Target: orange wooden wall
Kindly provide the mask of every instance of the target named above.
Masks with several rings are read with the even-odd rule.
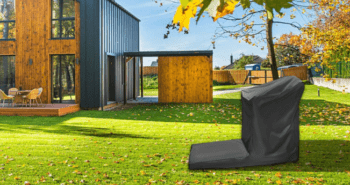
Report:
[[[212,83],[213,79],[212,66],[212,57],[202,56],[179,56],[175,57],[158,57],[158,80],[159,86],[158,93],[158,99],[159,103],[172,103],[170,102],[179,103],[211,103],[213,100],[213,92]]]
[[[76,23],[75,39],[57,40],[51,40],[51,0],[16,0],[16,41],[0,41],[0,55],[16,55],[16,72],[15,76],[16,80],[16,87],[22,86],[23,89],[30,89],[43,87],[42,101],[46,103],[51,103],[51,59],[50,55],[59,54],[74,54],[76,58],[80,58],[80,6],[78,2],[75,2],[75,25]],[[76,103],[80,103],[80,66],[76,64],[76,89]],[[29,59],[33,59],[33,64],[29,66]]]

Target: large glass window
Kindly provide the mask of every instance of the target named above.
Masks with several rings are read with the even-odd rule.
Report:
[[[52,59],[51,57],[52,63],[52,102],[57,103],[74,103],[75,101],[75,55],[52,55]]]
[[[0,89],[7,93],[10,88],[15,87],[15,56],[0,56]]]
[[[52,0],[52,38],[61,39],[75,38],[75,0]]]
[[[16,15],[15,14],[15,0],[0,0],[0,40],[14,40],[15,38],[16,31],[15,22]]]

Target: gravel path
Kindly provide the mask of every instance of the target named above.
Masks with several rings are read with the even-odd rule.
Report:
[[[213,93],[214,96],[217,95],[225,94],[238,92],[244,89],[247,89],[255,86],[250,86],[248,87],[237,88],[229,90],[215,91]]]

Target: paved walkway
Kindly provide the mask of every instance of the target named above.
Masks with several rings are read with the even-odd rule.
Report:
[[[216,95],[218,95],[225,94],[238,92],[244,89],[247,89],[255,86],[251,86],[247,87],[237,88],[229,90],[214,91],[213,92],[214,97]]]
[[[158,103],[158,97],[152,96],[146,96],[142,98],[140,97],[139,97],[135,100],[128,100],[127,103],[130,104],[139,104]],[[217,95],[232,93],[238,92],[244,89],[250,88],[254,86],[251,86],[247,87],[237,88],[229,90],[215,91],[213,93],[214,96]]]

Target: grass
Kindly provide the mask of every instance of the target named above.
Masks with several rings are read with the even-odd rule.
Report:
[[[250,167],[224,170],[188,170],[187,162],[190,150],[191,144],[236,139],[241,138],[241,116],[240,93],[228,94],[216,96],[213,104],[178,104],[138,106],[125,110],[112,112],[90,111],[82,111],[62,117],[12,117],[0,116],[0,184],[23,184],[26,180],[31,183],[64,184],[84,182],[91,184],[148,184],[152,183],[167,184],[218,184],[222,183],[231,184],[235,182],[239,184],[268,184],[268,182],[288,184],[294,183],[325,184],[349,184],[350,167],[349,126],[350,95],[323,88],[321,88],[321,97],[317,97],[317,87],[307,84],[300,106],[300,158],[298,163],[291,163],[269,166]]]
[[[227,85],[215,86],[213,87],[213,91],[215,91],[228,90],[238,88],[252,86],[248,84],[246,85]]]
[[[158,89],[158,75],[151,75],[149,76],[145,76],[144,75],[143,80],[144,84],[143,82],[144,89]]]
[[[244,87],[250,86],[252,85],[221,85],[219,86],[215,86],[213,87],[213,91],[229,90],[232,89]],[[144,89],[144,96],[158,96],[158,89]]]

